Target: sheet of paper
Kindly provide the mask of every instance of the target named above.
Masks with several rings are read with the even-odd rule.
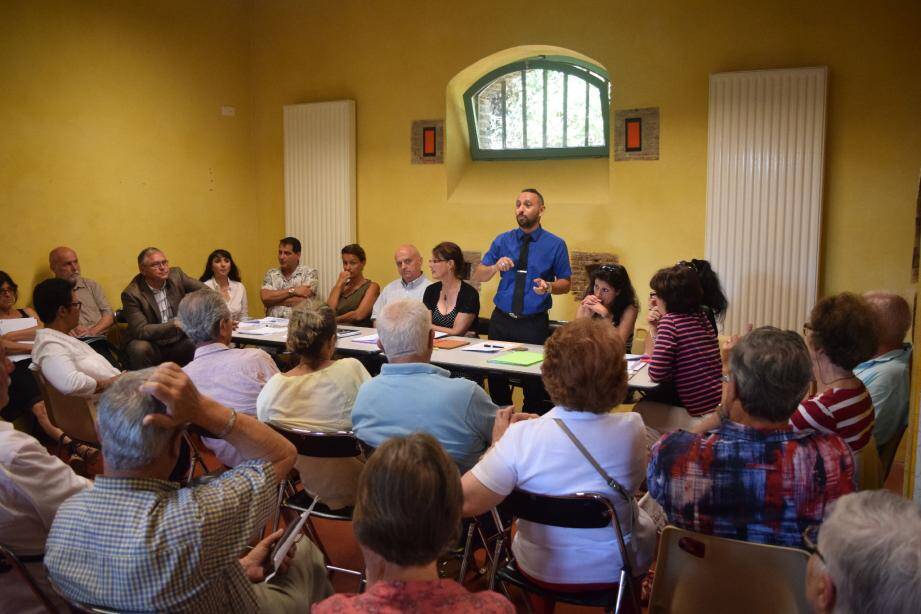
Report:
[[[627,353],[626,356],[626,360],[629,361],[637,361],[642,359],[646,357],[646,355],[644,354],[633,354]]]
[[[264,327],[240,329],[237,331],[242,334],[253,335],[269,335],[278,334],[284,332],[284,328],[278,328],[274,327],[264,326]]]
[[[380,338],[376,332],[372,334],[366,335],[352,338],[351,341],[362,343],[376,344]]]
[[[449,334],[441,331],[435,331],[434,334],[435,339],[438,339],[449,336],[447,335]]]
[[[519,346],[519,344],[512,342],[484,341],[486,342],[476,343],[466,347],[461,348],[461,351],[477,352],[484,353],[496,353]]]
[[[0,336],[12,332],[27,329],[37,326],[37,322],[35,318],[28,317],[22,318],[0,319]]]
[[[304,511],[293,525],[288,525],[282,537],[276,544],[271,556],[273,565],[273,569],[271,573],[267,575],[264,581],[266,582],[272,579],[278,571],[288,552],[298,539],[309,516],[318,501],[315,498],[308,509]]]
[[[361,332],[357,329],[345,328],[338,328],[336,334],[338,338],[342,338],[357,335]]]

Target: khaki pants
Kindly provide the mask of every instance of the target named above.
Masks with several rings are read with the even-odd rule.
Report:
[[[304,537],[297,544],[297,550],[286,573],[278,573],[271,581],[253,585],[261,612],[269,614],[282,614],[309,613],[311,605],[333,594],[333,590],[328,578],[322,554],[310,540]]]

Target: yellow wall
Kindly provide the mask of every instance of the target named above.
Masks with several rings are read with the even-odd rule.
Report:
[[[101,281],[112,304],[120,304],[119,292],[137,271],[135,258],[140,249],[151,244],[161,247],[173,264],[198,277],[210,249],[223,246],[234,254],[255,289],[262,275],[253,266],[257,244],[254,238],[251,87],[249,80],[251,4],[241,1],[202,1],[60,2],[42,1],[4,2],[0,7],[0,211],[3,230],[0,268],[9,272],[20,286],[20,305],[30,301],[32,284],[49,275],[46,255],[53,246],[66,243],[78,251],[85,275]],[[221,116],[221,105],[236,106],[236,117]]]
[[[614,84],[614,107],[659,106],[661,110],[661,159],[656,162],[611,163],[606,202],[547,191],[546,227],[566,239],[571,249],[603,249],[618,252],[642,293],[654,269],[704,252],[708,74],[732,70],[827,65],[830,69],[822,293],[883,287],[908,290],[914,219],[914,199],[921,159],[921,28],[918,2],[890,3],[889,8],[867,3],[735,2],[607,2],[507,1],[295,2],[277,0],[257,3],[254,28],[253,69],[256,200],[265,223],[258,236],[264,265],[271,264],[273,242],[283,234],[282,105],[349,97],[358,103],[358,238],[369,252],[368,276],[385,282],[395,277],[390,257],[396,243],[409,240],[426,249],[443,239],[455,240],[464,248],[485,250],[494,235],[513,226],[512,203],[519,187],[543,185],[542,179],[565,164],[543,162],[485,163],[487,179],[449,196],[446,166],[410,165],[408,140],[411,120],[446,117],[446,85],[459,72],[480,59],[507,48],[529,44],[558,45],[589,56],[607,68]],[[556,299],[555,317],[571,315],[572,301]],[[483,313],[488,314],[495,282],[485,285]],[[455,132],[447,140],[463,138]]]

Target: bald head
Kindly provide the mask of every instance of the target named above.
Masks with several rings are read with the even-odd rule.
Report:
[[[49,254],[49,264],[51,269],[57,278],[64,279],[73,283],[80,274],[79,264],[77,254],[70,247],[60,246],[52,250]]]
[[[874,291],[863,294],[877,316],[879,331],[879,348],[877,354],[881,354],[900,348],[912,323],[911,309],[907,301],[901,296],[892,292]]]
[[[394,256],[397,269],[403,282],[407,284],[419,278],[422,273],[422,257],[420,252],[414,245],[406,244],[397,248]]]

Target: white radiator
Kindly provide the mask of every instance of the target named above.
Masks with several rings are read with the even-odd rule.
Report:
[[[302,243],[301,263],[319,269],[319,297],[325,298],[341,270],[340,249],[356,239],[356,188],[355,101],[345,100],[284,106],[284,157],[285,225],[287,235],[300,239]]]
[[[730,304],[723,332],[742,333],[747,324],[775,326],[800,331],[817,298],[819,266],[824,155],[827,67],[712,74],[710,80],[706,253],[725,288]]]

